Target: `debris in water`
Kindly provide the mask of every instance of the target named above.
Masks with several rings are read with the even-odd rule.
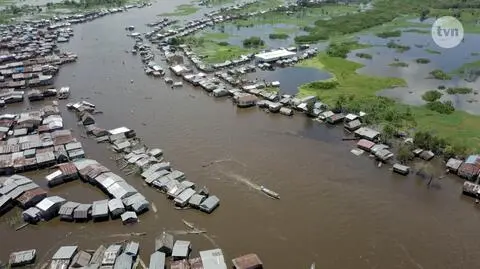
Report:
[[[261,191],[267,195],[268,196],[275,199],[280,199],[280,198],[279,194],[271,190],[264,187],[265,186],[260,186]]]
[[[151,206],[152,204],[152,209],[154,213],[157,213],[157,209],[155,204],[152,202]]]
[[[108,237],[129,237],[140,236],[144,236],[148,233],[144,232],[141,232],[139,233],[131,232],[133,233],[117,234],[113,234]]]

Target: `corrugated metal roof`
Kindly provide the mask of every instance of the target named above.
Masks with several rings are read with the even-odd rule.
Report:
[[[64,246],[60,247],[54,255],[53,254],[52,260],[71,260],[74,256],[76,253],[78,249],[78,246]]]
[[[29,249],[31,250],[26,250],[22,251],[14,252],[10,254],[9,263],[11,265],[15,265],[33,262],[36,256],[36,250],[34,249]]]
[[[263,263],[262,262],[256,254],[249,254],[239,257],[233,259],[232,262],[236,268],[261,268],[263,267]]]
[[[173,247],[172,254],[173,257],[183,257],[181,258],[188,257],[190,250],[191,245],[190,241],[178,240],[177,240],[174,245]]]
[[[107,190],[112,196],[118,199],[123,199],[130,196],[134,195],[138,191],[132,187],[132,186],[125,182],[117,182],[110,186]]]
[[[37,204],[36,207],[43,211],[48,211],[51,207],[65,202],[66,200],[58,196],[50,196],[52,197],[47,197]]]
[[[132,257],[124,253],[120,255],[119,255],[116,260],[114,265],[114,269],[131,269],[133,264],[133,260]]]
[[[90,204],[80,204],[76,209],[75,207],[74,214],[74,218],[77,219],[86,219],[88,218],[88,214],[93,205]]]
[[[227,269],[227,266],[224,259],[223,253],[221,249],[215,249],[211,250],[201,251],[199,253],[201,258],[204,269]]]
[[[163,232],[162,235],[161,235],[155,239],[155,250],[157,251],[161,251],[168,254],[172,251],[174,243],[174,239],[173,235],[169,234],[170,233]]]
[[[70,266],[74,268],[84,267],[88,265],[92,256],[88,253],[84,251],[79,251],[73,258]]]
[[[76,208],[80,205],[80,203],[69,201],[68,201],[60,207],[59,212],[60,215],[69,215],[71,216]]]
[[[118,199],[114,198],[116,199],[111,199],[108,203],[108,207],[110,212],[113,212],[114,210],[121,209],[125,209],[123,202],[119,199]]]
[[[90,259],[90,264],[97,264],[101,265],[104,255],[104,254],[106,250],[105,246],[101,245],[97,248],[97,249],[92,256],[91,261]]]
[[[137,242],[131,241],[126,245],[125,250],[124,252],[129,255],[134,257],[138,255],[139,249],[139,243]]]
[[[165,269],[165,253],[157,251],[150,255],[150,258],[149,269]]]
[[[123,203],[127,206],[131,206],[136,203],[140,202],[147,199],[142,195],[143,194],[137,193],[133,195],[124,199],[122,199]]]
[[[132,211],[128,211],[124,212],[121,216],[122,222],[128,222],[133,220],[137,220],[138,218],[136,213]]]
[[[122,247],[123,246],[116,244],[112,244],[114,245],[111,245],[105,250],[102,262],[102,265],[112,265],[114,264],[117,257],[121,251]]]
[[[76,164],[70,163],[63,163],[58,165],[59,170],[61,171],[63,175],[71,175],[76,174],[78,170],[77,169],[75,165]]]
[[[108,200],[99,200],[101,201],[97,201],[93,202],[92,207],[92,216],[97,216],[108,215]]]

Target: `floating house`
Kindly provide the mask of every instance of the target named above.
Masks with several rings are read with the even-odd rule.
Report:
[[[34,224],[38,223],[41,219],[41,212],[38,208],[34,207],[30,207],[30,208],[22,212],[22,217],[25,222],[29,223]]]
[[[232,259],[232,263],[233,263],[235,269],[263,269],[263,264],[259,257],[255,254],[251,254],[243,255],[243,256]]]
[[[110,266],[114,265],[118,255],[121,253],[122,249],[122,245],[116,244],[111,244],[104,252],[104,254],[101,263],[102,266]]]
[[[132,269],[133,264],[133,260],[132,257],[124,253],[121,253],[117,258],[113,267],[113,269]]]
[[[73,217],[75,221],[80,222],[87,221],[91,217],[91,213],[92,205],[90,204],[80,204],[79,206],[75,208],[73,213]]]
[[[99,200],[101,201],[97,201],[93,202],[92,207],[92,219],[95,221],[99,221],[108,220],[109,215],[108,206],[108,200]]]
[[[9,257],[9,263],[10,267],[16,267],[28,265],[34,263],[36,258],[36,250],[34,249],[29,249],[31,250],[27,250],[15,252],[11,253]]]
[[[35,206],[41,211],[41,215],[44,220],[49,220],[57,216],[60,208],[63,204],[67,202],[65,199],[58,196],[53,196],[49,197],[46,197]]]
[[[86,267],[88,266],[91,259],[92,255],[84,251],[79,251],[73,258],[70,265],[70,268],[81,268]]]
[[[191,249],[191,245],[190,241],[178,240],[177,240],[173,246],[172,255],[173,260],[183,260],[188,259]]]
[[[200,251],[199,253],[202,263],[204,269],[227,269],[227,266],[224,259],[223,253],[221,249],[211,249],[213,250]]]
[[[150,258],[149,269],[165,269],[165,259],[166,261],[165,253],[159,251],[155,251],[154,253],[150,255]]]
[[[215,196],[210,196],[200,204],[200,210],[207,213],[210,213],[219,206],[220,202],[219,198]]]
[[[362,127],[360,128],[354,132],[356,136],[372,141],[376,140],[380,135],[380,133],[379,132],[367,127]]]
[[[195,193],[194,189],[188,188],[184,190],[174,199],[174,201],[175,205],[181,207],[185,207],[188,203],[189,200]]]
[[[168,233],[164,232],[160,236],[155,239],[155,250],[159,252],[165,253],[167,257],[173,254],[172,253],[172,252],[174,244],[174,236]]]
[[[138,242],[136,242],[132,241],[128,243],[125,248],[124,253],[133,257],[133,258],[137,257],[137,256],[139,252],[139,246],[140,246]]]
[[[205,195],[197,194],[195,194],[189,199],[188,204],[193,208],[199,208],[200,204],[207,198]]]
[[[108,206],[112,219],[113,219],[117,218],[125,212],[125,208],[123,202],[119,199],[118,199],[114,198],[116,199],[112,199],[108,202]]]
[[[268,52],[260,53],[255,55],[255,60],[259,62],[271,63],[281,59],[290,58],[296,55],[296,53],[283,49],[278,49],[280,50],[275,50]]]
[[[370,152],[373,146],[375,146],[375,143],[371,141],[364,139],[358,140],[357,147],[368,152]]]
[[[43,189],[39,188],[34,188],[34,189],[26,191],[15,200],[20,204],[21,208],[28,208],[32,207],[37,204],[45,198],[46,198],[47,194]]]
[[[461,166],[463,162],[464,161],[453,158],[450,158],[447,162],[446,166],[449,171],[450,172],[455,174],[457,173],[460,166]]]
[[[246,93],[241,93],[243,94],[240,94],[235,97],[235,101],[237,104],[237,106],[243,108],[248,107],[255,106],[258,100],[258,98],[254,95]]]
[[[393,165],[393,171],[397,173],[402,175],[406,175],[409,174],[410,170],[410,167],[396,163],[396,164]]]
[[[73,216],[75,209],[80,205],[79,203],[68,201],[70,202],[67,202],[60,207],[59,212],[60,219],[64,221],[72,221],[74,220],[74,216]]]
[[[127,224],[131,224],[136,223],[138,222],[138,218],[136,213],[132,211],[127,211],[122,214],[121,215],[122,222],[124,225]]]

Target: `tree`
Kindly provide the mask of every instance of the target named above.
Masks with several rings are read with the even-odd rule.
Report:
[[[436,172],[435,168],[428,162],[424,162],[417,164],[416,171],[417,171],[416,174],[421,177],[428,180],[427,183],[427,187],[430,187],[432,182],[434,178],[439,177]]]
[[[395,136],[397,132],[396,127],[389,123],[385,125],[384,125],[381,136],[381,139],[383,143],[389,144],[390,140]]]

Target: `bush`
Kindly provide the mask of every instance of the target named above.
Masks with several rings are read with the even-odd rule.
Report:
[[[379,37],[382,38],[383,38],[400,37],[402,34],[400,30],[396,30],[394,31],[387,31],[375,34]]]
[[[264,41],[259,37],[251,37],[244,40],[243,41],[243,46],[249,48],[256,47],[260,47],[264,46]]]
[[[387,44],[387,47],[390,48],[394,49],[398,52],[404,52],[408,50],[410,50],[410,46],[409,46],[398,44],[393,41],[389,41]]]
[[[430,74],[433,78],[441,80],[450,80],[451,78],[452,77],[443,71],[439,69],[436,69],[432,71],[431,70]]]
[[[427,102],[432,102],[436,101],[441,98],[443,94],[440,92],[436,90],[431,90],[426,92],[422,95],[422,99],[426,101]]]
[[[333,89],[337,87],[339,83],[335,80],[327,80],[325,81],[316,81],[309,83],[308,82],[308,87],[309,87],[317,89]]]
[[[365,53],[356,53],[356,56],[360,58],[368,59],[372,59],[373,58],[371,54]]]
[[[221,46],[229,46],[230,44],[229,43],[225,41],[221,41],[221,42],[216,43]]]
[[[437,101],[433,101],[435,102],[430,102],[426,104],[426,107],[431,110],[443,114],[450,114],[454,112],[455,110],[455,109],[452,102],[450,101],[446,101],[442,103],[443,102]]]
[[[269,34],[269,38],[272,39],[288,39],[289,37],[289,35],[285,33],[271,33],[273,34]]]
[[[346,58],[349,52],[356,47],[358,47],[358,43],[356,42],[344,42],[340,43],[334,43],[330,44],[326,51],[329,56],[333,57]]]
[[[409,66],[408,63],[402,62],[395,61],[397,62],[390,63],[389,66],[396,67],[407,67]]]
[[[444,90],[447,88],[443,85],[441,85],[437,87],[439,90]]]
[[[405,164],[414,158],[413,149],[410,144],[402,144],[398,149],[397,153],[396,158],[400,163]]]
[[[452,95],[455,94],[469,94],[473,92],[473,90],[472,88],[464,87],[451,87],[446,89],[447,93]]]
[[[430,63],[430,60],[426,58],[420,58],[416,59],[416,62],[420,64],[426,64]]]

